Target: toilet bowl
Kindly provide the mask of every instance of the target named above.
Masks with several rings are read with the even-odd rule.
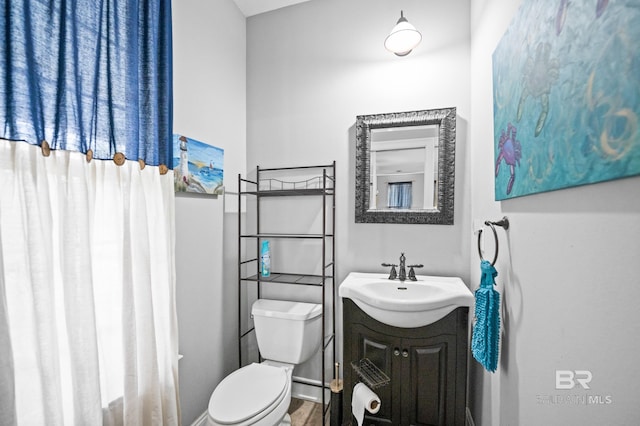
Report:
[[[212,426],[245,426],[249,425],[262,426],[291,425],[287,412],[291,399],[292,377],[294,366],[310,359],[321,347],[322,306],[318,304],[263,299],[259,299],[252,305],[252,313],[259,350],[265,362],[250,364],[235,371],[221,381],[211,396],[208,408],[208,424]]]
[[[268,360],[260,364],[254,363],[235,371],[224,379],[216,388],[209,401],[208,412],[209,425],[214,426],[245,426],[249,425],[260,426],[269,426],[290,424],[287,412],[291,399],[292,376],[293,366],[272,365]]]

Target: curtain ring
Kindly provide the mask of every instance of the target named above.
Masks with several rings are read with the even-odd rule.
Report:
[[[494,235],[495,245],[495,254],[492,262],[491,263],[492,266],[494,266],[497,260],[498,256],[499,249],[497,232],[496,231],[494,224],[488,221],[487,220],[484,224],[490,226],[492,230]],[[478,252],[481,260],[483,261],[485,260],[482,255],[481,244],[481,239],[483,230],[481,229],[479,230],[478,239]]]
[[[45,157],[49,157],[50,155],[50,146],[47,141],[43,139],[41,142],[41,147],[42,155]]]
[[[125,156],[123,153],[117,152],[114,155],[113,160],[116,165],[121,166],[125,163]]]

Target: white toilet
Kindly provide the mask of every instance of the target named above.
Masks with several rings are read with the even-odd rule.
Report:
[[[208,425],[242,426],[249,425],[263,426],[290,425],[290,419],[287,413],[291,398],[292,374],[294,366],[310,359],[321,346],[322,312],[322,305],[308,303],[263,299],[259,299],[252,305],[252,313],[259,350],[265,361],[248,365],[230,374],[215,389],[210,399],[208,409]]]

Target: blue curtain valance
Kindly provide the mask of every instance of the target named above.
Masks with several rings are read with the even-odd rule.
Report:
[[[0,138],[40,145],[44,139],[52,149],[72,150],[92,154],[93,158],[111,159],[118,153],[131,160],[142,160],[147,164],[172,166],[172,65],[171,0],[9,0],[0,2],[0,124]]]

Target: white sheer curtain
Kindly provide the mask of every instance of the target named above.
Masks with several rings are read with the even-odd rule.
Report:
[[[0,425],[179,425],[177,340],[177,323],[175,307],[174,232],[174,194],[172,173],[160,175],[157,167],[146,166],[142,171],[136,161],[117,166],[111,161],[87,161],[82,154],[66,151],[52,151],[50,157],[43,157],[40,148],[25,143],[0,140]]]

